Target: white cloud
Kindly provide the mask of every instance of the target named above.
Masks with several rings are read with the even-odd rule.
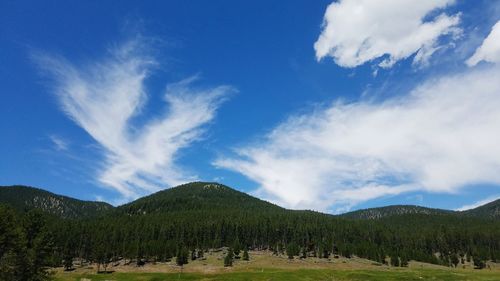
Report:
[[[55,135],[50,135],[49,138],[53,144],[54,145],[54,149],[58,151],[65,151],[67,150],[69,145],[67,141],[60,137]]]
[[[260,187],[256,194],[291,208],[310,208],[318,210],[345,210],[361,202],[382,196],[411,191],[456,192],[465,186],[483,182],[500,184],[500,113],[500,80],[490,77],[500,77],[500,67],[491,67],[486,69],[470,69],[466,72],[431,80],[416,88],[406,95],[379,103],[363,101],[348,104],[337,102],[330,106],[307,114],[292,117],[254,144],[235,149],[237,156],[220,158],[215,161],[216,166],[238,172],[258,183]]]
[[[496,196],[491,196],[485,199],[481,200],[478,201],[471,204],[468,204],[454,210],[459,211],[463,211],[476,208],[489,203],[496,200],[500,198],[500,195],[494,195]]]
[[[477,64],[481,61],[496,63],[500,62],[500,21],[498,21],[493,27],[490,33],[479,48],[475,52],[466,62],[468,66],[473,66]]]
[[[318,60],[328,56],[332,57],[337,64],[343,67],[355,67],[387,55],[385,59],[379,63],[379,67],[388,68],[398,61],[406,58],[416,53],[414,64],[425,64],[433,53],[439,48],[438,39],[444,35],[458,35],[461,31],[457,26],[460,20],[459,14],[451,15],[436,12],[454,3],[454,0],[340,0],[329,5],[325,13],[322,33],[314,45],[316,56]]]
[[[156,64],[155,60],[144,54],[144,47],[136,40],[118,48],[111,50],[106,59],[87,64],[71,64],[63,59],[44,55],[37,55],[37,62],[55,78],[55,92],[65,113],[71,118],[104,148],[105,154],[104,170],[97,176],[100,182],[119,191],[126,198],[133,198],[144,193],[156,190],[167,185],[174,185],[196,177],[185,174],[176,164],[175,160],[177,152],[200,138],[203,131],[203,126],[213,119],[218,106],[231,87],[223,86],[207,89],[196,89],[191,86],[193,79],[188,79],[167,87],[164,100],[168,106],[163,114],[154,118],[141,127],[132,126],[131,119],[140,114],[147,99],[144,83],[152,66]]]

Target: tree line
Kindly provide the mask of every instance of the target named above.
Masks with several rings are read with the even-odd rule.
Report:
[[[5,206],[0,208],[0,268],[3,280],[42,280],[49,277],[44,269],[53,266],[64,266],[69,270],[76,259],[98,264],[98,270],[106,270],[109,263],[120,260],[141,265],[150,262],[176,261],[180,266],[202,256],[211,249],[230,247],[223,264],[231,267],[233,258],[248,258],[248,250],[268,250],[278,255],[286,255],[290,258],[330,258],[337,256],[349,257],[356,256],[395,266],[406,266],[409,260],[452,266],[471,261],[479,268],[484,267],[486,261],[500,259],[500,222],[492,220],[484,220],[443,215],[421,215],[415,214],[391,217],[375,221],[351,220],[309,211],[271,210],[247,211],[231,206],[229,201],[226,210],[214,209],[172,211],[161,214],[142,214],[119,213],[88,219],[62,219],[35,212],[20,214]]]

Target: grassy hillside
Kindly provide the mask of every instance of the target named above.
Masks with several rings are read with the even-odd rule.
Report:
[[[38,209],[50,214],[65,218],[83,218],[95,216],[110,210],[114,208],[110,204],[102,202],[84,201],[56,194],[37,188],[25,186],[0,186],[0,204],[5,204],[10,206],[17,210],[22,212],[34,209]]]

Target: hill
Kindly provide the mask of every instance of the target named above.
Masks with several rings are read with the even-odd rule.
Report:
[[[397,216],[408,215],[412,214],[419,215],[451,215],[459,217],[472,217],[480,219],[500,219],[500,199],[499,199],[487,204],[465,211],[456,211],[423,207],[414,205],[395,205],[382,207],[363,209],[350,212],[339,215],[341,217],[352,219],[367,220],[379,219]]]
[[[346,213],[339,216],[352,219],[379,219],[394,216],[414,214],[427,215],[433,215],[454,214],[454,211],[439,209],[429,208],[413,205],[393,205],[384,207],[372,208],[364,209]]]
[[[309,211],[288,210],[217,183],[194,182],[158,192],[116,208],[101,203],[80,201],[41,190],[27,187],[4,187],[0,189],[0,198],[18,209],[38,208],[61,217],[48,221],[45,228],[37,228],[40,232],[47,231],[40,237],[51,237],[54,247],[49,258],[59,267],[63,256],[65,261],[75,258],[104,265],[122,258],[139,266],[149,262],[170,262],[174,257],[193,260],[202,257],[205,253],[231,247],[236,255],[242,249],[271,251],[275,255],[294,257],[327,259],[333,255],[349,258],[355,256],[368,259],[381,264],[406,265],[411,260],[451,266],[461,259],[474,262],[479,267],[489,260],[497,260],[500,255],[500,223],[491,219],[488,212],[495,211],[495,204],[484,206],[471,211],[471,216],[451,211],[432,209],[416,206],[391,206],[358,211],[338,216]],[[22,229],[24,221],[35,219],[23,213],[16,213],[0,205],[0,235],[12,225],[20,225],[19,231],[32,232],[32,228]],[[35,220],[35,227],[43,220]],[[347,218],[361,218],[356,220]]]
[[[192,182],[155,193],[132,202],[118,207],[118,211],[122,211],[128,214],[157,214],[173,212],[202,211],[210,210],[211,211],[222,210],[226,212],[235,209],[247,211],[280,211],[285,210],[278,206],[254,197],[221,184],[208,182]]]
[[[497,199],[497,200],[475,208],[473,209],[468,210],[460,212],[462,214],[469,216],[487,218],[500,219],[500,199]]]
[[[102,202],[84,201],[52,193],[38,188],[17,185],[15,186],[0,186],[0,204],[6,204],[21,212],[28,211],[34,209],[38,209],[50,214],[63,218],[81,218],[92,217],[110,210],[114,208],[112,205]]]

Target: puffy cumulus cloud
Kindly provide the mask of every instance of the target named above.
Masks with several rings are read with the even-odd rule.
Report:
[[[141,127],[133,126],[131,120],[141,114],[147,99],[144,83],[148,76],[151,68],[158,63],[154,59],[146,55],[146,47],[138,41],[133,41],[110,51],[106,59],[86,64],[73,64],[62,58],[41,54],[35,56],[36,62],[54,78],[54,90],[65,113],[97,142],[102,146],[105,156],[102,170],[98,176],[98,180],[105,185],[115,189],[123,195],[123,200],[132,198],[168,185],[178,184],[194,177],[183,173],[175,163],[176,154],[179,150],[188,146],[201,137],[204,126],[213,119],[220,103],[231,88],[227,86],[203,89],[192,87],[193,78],[182,81],[168,86],[164,96],[166,107],[162,115],[153,117]]]
[[[291,208],[307,208],[337,212],[344,211],[361,202],[387,195],[394,195],[410,191],[421,191],[453,193],[464,187],[479,183],[500,184],[500,110],[500,80],[490,78],[500,76],[500,67],[491,67],[486,69],[470,69],[466,72],[446,76],[428,81],[405,95],[378,103],[363,101],[348,104],[340,102],[304,115],[293,116],[278,126],[263,138],[253,143],[235,149],[235,155],[222,157],[214,161],[216,166],[238,172],[259,184],[256,194]]]
[[[389,68],[396,62],[406,58],[416,53],[414,60],[414,64],[425,64],[433,53],[439,48],[438,39],[443,35],[449,34],[455,36],[462,32],[458,27],[460,14],[450,15],[438,12],[455,1],[453,0],[341,0],[329,5],[325,13],[322,33],[314,45],[316,56],[318,60],[328,56],[332,57],[337,64],[343,67],[355,67],[378,58],[386,56],[379,64],[380,67]]]
[[[493,27],[490,33],[483,42],[482,44],[475,52],[466,62],[468,66],[473,66],[477,64],[481,61],[496,63],[500,62],[500,21],[498,21]]]

